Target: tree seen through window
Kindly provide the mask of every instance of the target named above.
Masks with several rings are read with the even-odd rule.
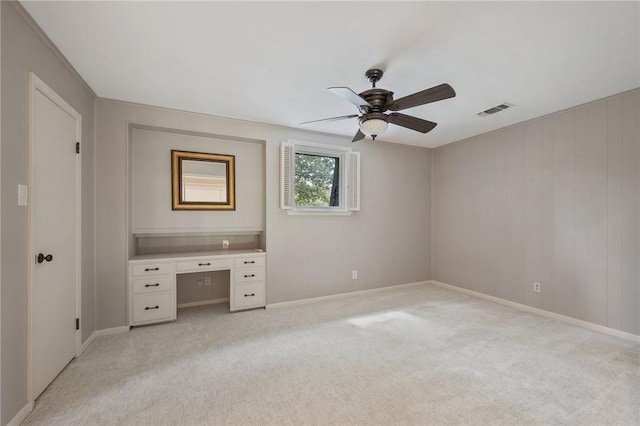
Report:
[[[332,207],[340,205],[339,194],[339,158],[335,157],[298,153],[295,153],[295,204],[302,207]]]

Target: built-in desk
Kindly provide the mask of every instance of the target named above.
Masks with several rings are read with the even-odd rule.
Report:
[[[166,254],[142,255],[133,257],[129,261],[128,299],[129,326],[134,326],[174,320],[177,318],[177,307],[176,274],[225,270],[230,270],[230,311],[265,307],[266,282],[265,267],[266,253],[253,250],[217,250],[219,251]]]

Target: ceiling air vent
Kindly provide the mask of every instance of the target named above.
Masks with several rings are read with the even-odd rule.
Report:
[[[499,105],[488,109],[477,114],[479,116],[484,117],[495,114],[513,106],[515,105],[511,104],[505,102]]]

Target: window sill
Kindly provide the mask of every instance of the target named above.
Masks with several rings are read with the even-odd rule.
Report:
[[[288,215],[297,215],[320,216],[350,216],[352,213],[352,211],[336,210],[303,210],[289,209],[286,210]]]

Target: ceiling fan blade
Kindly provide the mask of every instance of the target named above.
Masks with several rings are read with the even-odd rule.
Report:
[[[387,110],[397,111],[442,100],[457,96],[454,90],[449,84],[442,84],[413,94],[396,100],[386,106]]]
[[[324,119],[316,120],[309,121],[300,123],[301,125],[304,124],[327,121],[335,121],[345,119],[355,118],[358,117],[358,114],[351,114],[353,115],[349,115],[334,117]]]
[[[366,107],[373,107],[367,101],[348,87],[329,87],[328,90],[332,93],[344,99],[353,104],[359,108]]]
[[[437,126],[437,123],[399,113],[390,113],[387,120],[390,123],[423,133],[427,133]]]
[[[357,133],[356,134],[352,140],[352,143],[363,139],[367,136],[358,129]]]

